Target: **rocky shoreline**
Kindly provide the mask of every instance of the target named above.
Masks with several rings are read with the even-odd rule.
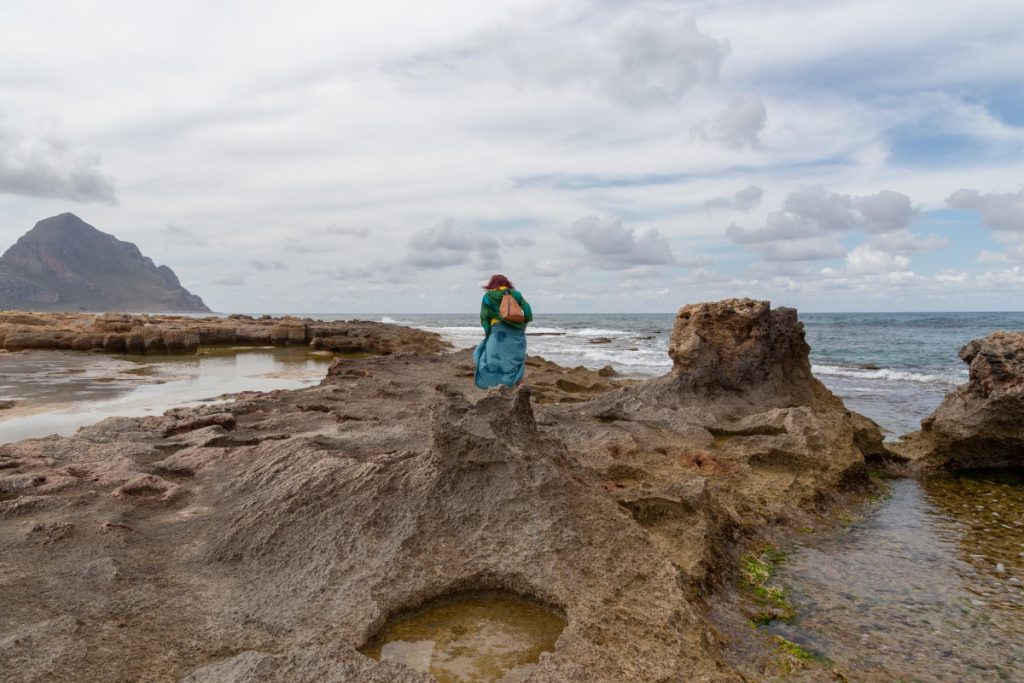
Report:
[[[866,464],[908,457],[890,454],[875,423],[849,410],[811,374],[803,328],[794,311],[747,299],[683,306],[677,316],[669,350],[674,370],[660,378],[635,383],[531,358],[530,389],[479,391],[473,385],[469,351],[442,353],[443,342],[371,325],[329,335],[313,321],[288,322],[295,335],[282,334],[282,321],[217,320],[236,329],[234,339],[269,339],[332,348],[327,339],[359,339],[353,356],[336,360],[321,385],[302,390],[242,394],[231,404],[170,411],[160,418],[110,418],[70,436],[35,439],[0,446],[0,604],[0,665],[13,679],[249,681],[265,680],[432,681],[402,665],[369,659],[357,651],[393,615],[466,590],[504,591],[547,605],[567,618],[555,651],[543,656],[530,681],[741,681],[746,677],[727,663],[719,634],[704,615],[708,598],[729,578],[743,544],[772,528],[793,526],[847,494],[872,490]],[[130,316],[123,331],[68,324],[60,340],[113,334],[146,336],[146,316]],[[0,318],[5,348],[13,327],[44,327]],[[166,331],[181,332],[197,320],[182,318]],[[151,347],[168,349],[170,336],[161,331]],[[14,346],[31,335],[16,330]]]
[[[996,332],[984,338],[971,341],[960,350],[959,356],[969,367],[969,381],[949,394],[930,416],[921,421],[922,430],[904,436],[894,449],[903,458],[917,467],[935,467],[945,469],[963,469],[983,467],[1007,467],[1024,465],[1024,332]]]
[[[235,315],[224,317],[202,317],[113,313],[102,314],[80,313],[29,313],[8,311],[0,313],[0,348],[9,351],[43,349],[143,354],[193,353],[201,346],[258,346],[304,344],[319,350],[358,354],[387,355],[398,352],[437,353],[450,348],[437,334],[411,328],[370,321],[347,321],[327,322],[308,318]]]

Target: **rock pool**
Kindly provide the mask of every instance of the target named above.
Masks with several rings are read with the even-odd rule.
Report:
[[[362,651],[372,658],[399,661],[417,670],[431,673],[441,683],[498,681],[509,683],[526,679],[543,652],[553,651],[558,637],[565,625],[564,619],[545,608],[515,597],[495,594],[461,595],[434,603],[414,612],[394,619]]]
[[[1024,471],[975,472],[891,481],[891,493],[861,520],[840,534],[796,546],[781,567],[774,581],[789,592],[798,615],[789,623],[775,622],[764,628],[832,661],[853,680],[976,681],[1024,680]]]

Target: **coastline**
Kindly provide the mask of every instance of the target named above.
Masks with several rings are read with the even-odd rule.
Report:
[[[735,579],[741,554],[816,514],[878,492],[865,463],[886,461],[880,433],[868,419],[856,418],[812,376],[796,312],[746,300],[682,308],[669,352],[676,369],[664,377],[637,383],[531,358],[531,390],[482,392],[468,385],[473,366],[467,352],[415,351],[337,359],[319,387],[240,396],[231,404],[168,411],[163,417],[109,418],[74,435],[1,445],[0,545],[11,559],[2,588],[7,604],[22,606],[12,628],[55,655],[57,666],[167,679],[217,680],[257,659],[270,672],[323,661],[364,680],[417,680],[405,669],[367,659],[356,651],[394,614],[465,589],[501,590],[550,605],[568,617],[557,650],[543,658],[533,680],[669,680],[684,673],[701,680],[738,680],[703,613]],[[115,636],[112,655],[98,659],[88,645],[112,634],[106,624],[120,621],[133,625]],[[7,670],[29,673],[33,665],[27,649],[0,654]],[[28,566],[65,585],[45,590]],[[116,598],[111,606],[72,596],[82,592]],[[48,617],[68,607],[82,626]],[[752,328],[756,345],[736,345]],[[209,644],[187,640],[199,628]],[[83,645],[67,646],[72,633]]]

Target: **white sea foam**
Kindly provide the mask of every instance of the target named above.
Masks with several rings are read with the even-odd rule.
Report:
[[[568,330],[567,334],[571,336],[592,337],[603,337],[624,336],[630,334],[629,332],[623,330],[598,328],[583,328],[576,330]]]
[[[845,366],[823,365],[813,364],[812,373],[820,375],[845,377],[859,379],[868,379],[928,383],[956,384],[963,379],[954,376],[946,375],[920,373],[909,371],[883,368],[877,369],[868,369]]]

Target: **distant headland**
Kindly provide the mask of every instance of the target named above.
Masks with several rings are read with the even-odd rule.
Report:
[[[0,257],[0,309],[48,311],[99,311],[210,312],[202,299],[184,288],[173,271],[165,265],[157,266],[151,258],[144,256],[135,244],[120,240],[91,226],[71,212],[41,220]]]

